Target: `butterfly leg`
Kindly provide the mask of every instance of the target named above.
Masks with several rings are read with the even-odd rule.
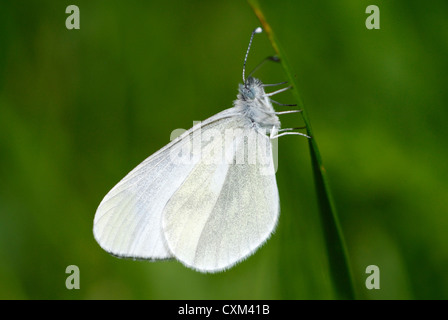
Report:
[[[311,137],[303,133],[297,132],[290,132],[293,130],[302,129],[307,127],[288,128],[284,129],[278,129],[278,128],[274,126],[270,134],[270,139],[274,139],[285,135],[298,135],[303,136],[310,139]],[[284,133],[279,133],[282,132]]]
[[[297,106],[297,104],[284,104],[276,101],[272,99],[270,99],[271,103],[278,104],[276,105],[283,106],[290,106],[294,107],[292,106]]]

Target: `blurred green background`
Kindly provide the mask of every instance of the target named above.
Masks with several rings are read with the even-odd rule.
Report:
[[[199,274],[174,261],[152,263],[113,258],[99,247],[92,236],[92,223],[97,206],[108,191],[137,164],[168,142],[171,130],[186,128],[232,105],[241,77],[242,64],[251,31],[260,24],[245,1],[0,1],[0,299],[331,299],[335,297],[328,273],[328,263],[319,219],[306,138],[289,136],[280,139],[278,181],[281,203],[280,223],[274,235],[255,255],[225,273]],[[448,26],[446,1],[351,1],[259,1],[295,71],[327,172],[346,240],[357,296],[363,299],[448,299],[448,172],[446,160],[448,155]],[[264,33],[256,36],[248,63],[248,70],[274,52]],[[279,64],[269,64],[255,74],[265,82],[278,82],[286,79]],[[81,30],[67,30],[65,8],[72,3],[80,6]],[[367,30],[365,8],[372,3],[381,9],[381,30]],[[381,272],[381,290],[366,290],[366,266],[378,265]],[[80,268],[80,290],[66,290],[66,266],[74,264]],[[300,115],[287,115],[282,118],[285,127],[302,125]],[[291,93],[275,96],[283,103],[293,103]]]

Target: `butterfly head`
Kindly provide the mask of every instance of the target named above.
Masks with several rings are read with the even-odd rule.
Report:
[[[240,84],[239,86],[239,90],[238,99],[245,101],[257,100],[258,99],[262,98],[265,94],[265,92],[262,85],[262,82],[258,79],[252,77],[248,77],[245,82],[244,84]]]

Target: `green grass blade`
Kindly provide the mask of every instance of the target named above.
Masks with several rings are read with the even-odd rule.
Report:
[[[354,299],[355,295],[353,285],[344,239],[332,198],[326,175],[326,171],[323,165],[318,147],[311,126],[306,110],[301,99],[296,80],[292,72],[287,59],[277,40],[271,27],[267,22],[257,0],[248,0],[248,2],[257,16],[273,47],[281,62],[289,81],[293,87],[293,94],[302,113],[303,119],[306,126],[307,134],[312,137],[309,141],[309,147],[320,215],[328,256],[331,278],[338,298],[343,299]]]

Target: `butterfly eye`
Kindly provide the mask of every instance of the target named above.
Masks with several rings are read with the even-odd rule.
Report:
[[[254,89],[255,88],[252,87],[248,88],[248,97],[251,99],[255,99],[256,94]]]
[[[245,84],[245,85],[240,87],[240,91],[243,100],[254,100],[256,95],[254,87],[249,84],[247,80]]]

